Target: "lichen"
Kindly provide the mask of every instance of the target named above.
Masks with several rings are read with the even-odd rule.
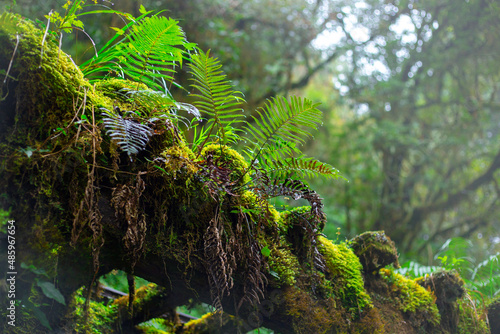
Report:
[[[370,297],[365,290],[363,278],[361,273],[362,267],[359,260],[350,248],[345,243],[335,244],[331,241],[319,235],[318,240],[319,244],[318,247],[325,260],[331,277],[330,280],[334,286],[335,296],[340,299],[342,303],[351,314],[355,315],[364,310],[373,306]]]
[[[399,309],[404,312],[411,313],[420,313],[425,320],[426,321],[434,325],[438,325],[440,322],[440,315],[437,307],[435,303],[435,295],[429,290],[427,290],[421,286],[414,280],[405,277],[391,270],[383,268],[380,271],[382,278],[386,279],[389,285],[394,302],[397,303]]]

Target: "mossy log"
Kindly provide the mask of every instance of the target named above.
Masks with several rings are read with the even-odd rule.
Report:
[[[398,261],[396,248],[382,232],[375,232],[347,243],[336,244],[319,235],[321,224],[308,207],[281,213],[260,199],[248,185],[247,163],[235,150],[219,145],[207,145],[197,157],[169,120],[148,124],[154,132],[144,151],[130,157],[107,134],[103,122],[102,109],[113,115],[120,110],[139,110],[146,107],[123,97],[121,89],[146,89],[140,84],[114,78],[90,85],[71,58],[58,48],[56,43],[30,23],[14,15],[4,13],[0,18],[0,71],[3,81],[0,92],[0,197],[2,208],[15,223],[16,253],[16,328],[5,322],[7,301],[2,296],[2,333],[42,333],[56,331],[144,332],[138,324],[191,301],[212,304],[217,311],[193,323],[181,325],[171,318],[171,329],[180,333],[244,332],[263,326],[281,333],[446,333],[450,327],[456,328],[456,307],[453,300],[435,304],[441,295],[395,273],[391,269],[379,270]],[[108,305],[94,300],[93,289],[100,275],[119,269],[157,284],[135,293],[132,306],[124,310],[129,298]],[[39,286],[42,281],[51,282],[64,299],[64,304]],[[442,319],[449,313],[437,309],[439,305],[453,311],[453,320]],[[6,234],[2,232],[2,245],[7,243]],[[224,172],[230,182],[222,182]]]

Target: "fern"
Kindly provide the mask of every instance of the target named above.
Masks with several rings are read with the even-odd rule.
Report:
[[[145,147],[152,135],[152,130],[148,127],[139,123],[134,119],[127,119],[116,113],[110,113],[108,110],[107,113],[103,113],[103,116],[109,116],[103,118],[103,123],[107,130],[107,134],[114,140],[121,149],[128,154],[132,161],[131,155],[136,154],[140,151],[145,149]]]
[[[184,34],[177,21],[170,18],[154,16],[144,18],[144,14],[139,20],[131,22],[124,28],[118,31],[113,41],[126,32],[125,38],[115,44],[108,43],[98,54],[81,66],[82,72],[91,80],[102,79],[102,73],[114,73],[123,78],[128,78],[137,82],[141,82],[155,90],[167,90],[165,81],[174,82],[175,66],[181,66],[185,53],[193,48],[195,44],[186,42]]]
[[[239,111],[242,111],[241,104],[244,100],[239,92],[234,91],[230,82],[226,80],[226,76],[221,69],[220,63],[217,59],[210,56],[208,51],[206,54],[202,52],[201,53],[192,55],[189,66],[191,74],[193,75],[191,87],[195,88],[199,92],[191,95],[197,99],[194,104],[200,111],[208,115],[209,119],[206,125],[207,131],[198,131],[197,133],[204,136],[203,140],[195,138],[194,142],[202,142],[196,149],[200,152],[207,141],[214,137],[223,144],[230,142],[236,142],[239,138],[237,133],[232,126],[234,123],[239,121],[244,115]]]
[[[299,177],[310,177],[322,175],[331,178],[339,177],[338,170],[327,164],[312,158],[307,158],[302,155],[294,158],[294,154],[301,154],[296,144],[304,144],[306,139],[311,136],[311,130],[315,130],[321,122],[322,113],[317,109],[318,105],[307,99],[293,96],[288,100],[283,97],[273,98],[267,102],[263,109],[257,113],[259,117],[253,117],[255,124],[248,124],[245,128],[253,145],[247,148],[246,152],[251,159],[251,167],[257,161],[261,168],[277,177],[282,179],[295,175]]]
[[[260,159],[260,165],[264,167],[269,174],[277,178],[282,179],[293,176],[300,178],[306,178],[304,177],[312,178],[320,176],[324,176],[328,178],[336,178],[341,177],[338,170],[330,165],[313,158],[309,158],[304,156],[294,157],[290,157],[283,159],[273,159],[267,156],[264,158]]]

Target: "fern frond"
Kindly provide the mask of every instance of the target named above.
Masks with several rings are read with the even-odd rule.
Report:
[[[209,119],[205,127],[211,129],[206,133],[207,137],[203,139],[203,144],[198,148],[201,150],[206,142],[213,136],[220,139],[222,144],[226,144],[228,140],[228,135],[234,140],[235,131],[227,132],[228,127],[237,122],[243,117],[241,104],[244,102],[240,92],[234,91],[232,86],[221,69],[222,64],[215,58],[210,56],[209,51],[206,53],[193,54],[189,65],[190,73],[193,75],[191,87],[195,88],[198,92],[191,95],[197,99],[194,104],[200,111],[208,115]]]
[[[184,34],[177,21],[171,18],[152,16],[128,26],[127,34],[120,42],[110,45],[87,63],[82,65],[82,70],[85,76],[91,80],[103,78],[102,73],[114,73],[121,77],[144,83],[151,88],[157,90],[165,89],[165,81],[173,82],[173,76],[176,66],[181,66],[184,57],[185,51],[193,48],[194,44],[186,42]]]
[[[298,157],[290,157],[282,159],[261,159],[260,164],[265,167],[267,172],[277,178],[281,179],[289,177],[292,175],[296,176],[301,179],[306,177],[311,178],[321,176],[331,179],[335,179],[342,177],[337,169],[328,164],[313,158],[309,158],[302,156]]]
[[[149,139],[152,135],[152,130],[148,127],[139,123],[133,119],[124,119],[121,115],[108,112],[103,113],[103,116],[109,116],[103,118],[103,122],[108,134],[114,142],[115,141],[120,148],[129,155],[129,156],[132,161],[131,155],[139,152],[145,149],[146,145],[149,141]]]
[[[300,151],[296,148],[295,143],[300,144],[304,144],[306,138],[311,137],[311,130],[315,130],[321,122],[322,113],[317,108],[318,104],[306,99],[302,99],[293,95],[289,101],[283,97],[277,97],[267,101],[265,105],[258,113],[259,117],[253,117],[254,124],[248,123],[245,129],[249,136],[249,140],[254,144],[247,149],[247,153],[251,158],[252,161],[251,166],[261,156],[267,156],[274,160],[278,160],[285,156],[289,156],[292,151],[299,153]]]

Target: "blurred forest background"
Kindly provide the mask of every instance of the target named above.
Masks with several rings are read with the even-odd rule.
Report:
[[[218,57],[236,88],[243,92],[247,101],[247,116],[275,94],[298,94],[322,103],[324,126],[302,151],[339,169],[347,181],[310,180],[310,184],[324,199],[328,222],[325,232],[332,239],[350,238],[367,230],[384,230],[396,242],[405,268],[419,271],[437,265],[459,269],[466,278],[473,279],[481,268],[488,271],[486,279],[500,276],[498,261],[500,241],[500,3],[496,0],[370,0],[348,1],[326,0],[117,0],[96,3],[139,16],[139,5],[143,5],[149,10],[166,10],[162,14],[179,20],[189,40]],[[81,16],[87,33],[99,49],[115,32],[108,27],[123,27],[121,17],[102,15]],[[3,1],[2,5],[45,25],[45,16],[52,8],[61,12],[64,1],[18,1]],[[79,64],[92,56],[94,51],[89,38],[79,31],[64,37],[63,48]],[[176,88],[171,91],[179,101],[189,101],[188,91]],[[302,205],[282,198],[276,205]],[[177,82],[188,88],[187,74]],[[490,287],[489,295],[497,294],[499,287]]]

